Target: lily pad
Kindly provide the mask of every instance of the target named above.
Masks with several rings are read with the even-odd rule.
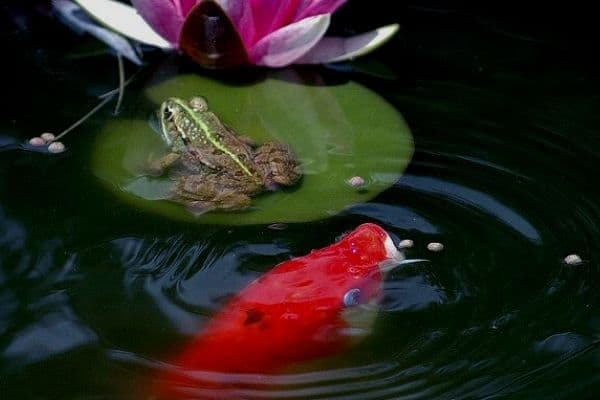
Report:
[[[355,82],[327,86],[314,79],[307,85],[294,70],[282,70],[269,75],[262,81],[248,85],[230,85],[210,78],[193,75],[178,76],[146,90],[146,96],[154,106],[139,110],[139,119],[117,119],[109,121],[98,135],[92,159],[92,167],[95,174],[120,197],[142,208],[181,220],[220,224],[266,224],[278,222],[301,222],[321,219],[335,214],[354,204],[368,201],[397,181],[413,155],[413,143],[409,128],[397,110],[377,94]],[[298,185],[288,190],[264,193],[253,199],[251,209],[235,213],[216,212],[195,216],[182,206],[167,200],[170,186],[170,179],[145,176],[142,172],[150,157],[156,158],[167,152],[166,147],[147,122],[148,115],[167,97],[189,98],[200,94],[208,100],[210,108],[229,126],[260,143],[273,139],[289,144],[303,165],[304,177]],[[365,184],[354,188],[348,181],[353,177],[361,177]]]

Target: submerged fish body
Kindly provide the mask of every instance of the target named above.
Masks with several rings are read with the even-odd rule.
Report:
[[[296,363],[335,355],[347,348],[368,330],[369,317],[382,296],[382,281],[386,271],[403,261],[403,255],[397,250],[388,234],[376,224],[363,224],[334,244],[279,264],[266,274],[253,282],[235,296],[207,325],[173,362],[178,370],[164,373],[158,381],[161,393],[188,393],[203,384],[190,377],[196,371],[231,373],[274,373]]]

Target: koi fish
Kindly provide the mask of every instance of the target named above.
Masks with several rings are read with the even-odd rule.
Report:
[[[186,398],[219,399],[236,399],[233,395],[199,395],[210,386],[193,379],[194,372],[203,371],[230,373],[274,373],[294,364],[338,354],[367,334],[375,315],[375,308],[382,298],[382,282],[387,272],[404,261],[404,256],[395,246],[389,235],[379,226],[369,223],[361,225],[334,244],[279,264],[266,274],[251,283],[227,303],[223,310],[218,313],[173,362],[178,371],[166,371],[157,381],[161,398],[177,398],[182,395]]]

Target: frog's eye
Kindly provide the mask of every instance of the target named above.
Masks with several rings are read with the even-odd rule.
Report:
[[[208,111],[208,104],[205,98],[204,98],[200,96],[197,96],[190,99],[189,102],[190,105],[194,111],[201,112]]]
[[[172,118],[173,114],[172,110],[169,107],[165,107],[163,111],[163,113],[162,118],[165,120],[169,120]]]
[[[358,288],[354,288],[349,290],[345,293],[343,297],[342,302],[345,307],[352,307],[356,306],[360,304],[361,291]]]

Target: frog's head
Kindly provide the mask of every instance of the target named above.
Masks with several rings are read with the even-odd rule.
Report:
[[[185,112],[186,107],[182,100],[177,98],[170,98],[162,103],[157,115],[159,124],[159,131],[164,142],[175,151],[182,150],[186,147],[186,143],[188,140],[185,127],[179,125],[185,120],[181,117]]]

